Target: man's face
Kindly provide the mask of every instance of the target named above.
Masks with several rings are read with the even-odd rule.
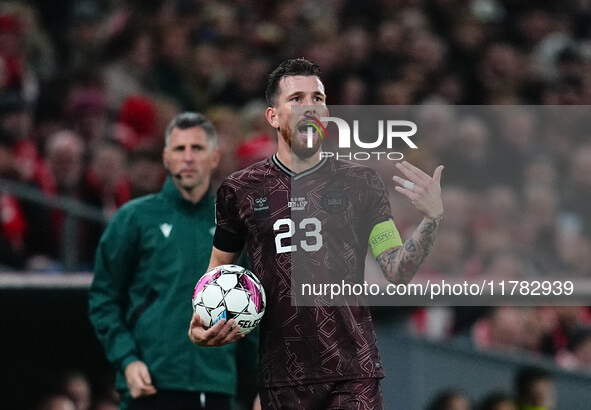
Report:
[[[318,120],[323,116],[327,116],[326,97],[323,84],[317,76],[288,76],[281,79],[279,83],[279,92],[276,98],[275,105],[267,110],[267,118],[272,127],[278,130],[280,137],[290,146],[293,153],[301,159],[308,158],[319,151],[321,143],[321,137],[314,129],[312,147],[308,148],[308,128],[313,128],[308,124],[312,117]]]
[[[554,409],[556,404],[556,393],[554,384],[552,380],[548,379],[540,379],[533,383],[531,390],[532,400],[531,404],[542,407],[546,409]]]
[[[170,140],[168,146],[164,148],[163,155],[163,163],[166,170],[170,173],[177,188],[190,192],[204,184],[209,184],[212,171],[217,165],[219,161],[219,152],[211,147],[207,134],[201,127],[194,127],[183,130],[175,127],[170,135]]]
[[[50,169],[53,174],[56,183],[59,189],[66,191],[73,189],[78,185],[81,179],[82,171],[84,164],[83,155],[84,157],[84,149],[82,145],[71,143],[71,139],[63,139],[59,145],[48,154],[48,164]]]

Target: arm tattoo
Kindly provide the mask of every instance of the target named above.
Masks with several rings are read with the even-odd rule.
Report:
[[[411,237],[406,241],[402,247],[395,249],[392,248],[383,252],[378,256],[377,260],[384,274],[389,281],[396,284],[406,284],[410,282],[416,273],[418,269],[430,251],[435,240],[437,228],[442,219],[443,215],[442,213],[435,217],[432,221],[423,220],[413,233]]]

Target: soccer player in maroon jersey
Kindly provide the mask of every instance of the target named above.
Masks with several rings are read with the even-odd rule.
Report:
[[[368,245],[379,263],[385,276],[393,283],[409,283],[434,243],[436,230],[443,216],[440,182],[443,165],[436,168],[432,177],[407,162],[398,163],[397,167],[407,179],[395,176],[396,191],[409,198],[424,217],[412,236],[403,244],[393,222],[387,192],[378,174],[371,168],[332,158],[321,158],[321,136],[314,135],[312,147],[308,147],[306,127],[300,127],[310,115],[316,119],[326,112],[326,97],[318,66],[303,58],[282,62],[268,78],[266,118],[278,133],[278,151],[272,157],[233,174],[224,181],[218,191],[216,207],[217,226],[209,268],[235,262],[245,245],[254,271],[261,280],[267,295],[266,313],[260,325],[260,401],[263,409],[379,409],[383,407],[380,380],[384,376],[369,308],[350,304],[305,306],[297,303],[291,285],[295,262],[310,265],[302,269],[314,278],[316,273],[323,281],[335,273],[352,282],[362,280],[364,260]],[[233,319],[221,321],[205,330],[196,314],[190,322],[189,336],[194,343],[203,346],[218,346],[241,339]],[[300,122],[292,120],[292,109],[306,107]],[[298,194],[292,192],[297,184]]]

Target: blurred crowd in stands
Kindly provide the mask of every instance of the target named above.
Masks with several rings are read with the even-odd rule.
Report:
[[[105,389],[105,386],[110,386],[110,383],[93,383],[87,374],[78,370],[66,369],[58,374],[53,374],[42,383],[43,389],[34,389],[33,397],[29,398],[28,408],[35,410],[115,410],[119,409],[118,400],[118,395],[112,386]],[[95,388],[100,385],[102,390]]]
[[[106,220],[127,200],[159,190],[165,174],[161,164],[164,128],[170,119],[181,110],[198,110],[209,116],[217,127],[222,155],[213,188],[229,173],[273,154],[276,136],[264,120],[266,75],[282,59],[304,56],[321,66],[329,104],[364,105],[432,105],[432,117],[445,122],[445,105],[513,105],[504,133],[471,118],[443,128],[436,120],[419,143],[419,154],[409,153],[407,159],[431,173],[438,162],[447,166],[443,174],[445,217],[436,244],[420,275],[510,278],[521,277],[591,277],[591,133],[584,123],[573,133],[558,127],[541,130],[526,105],[591,105],[591,5],[588,1],[512,0],[307,0],[291,1],[251,0],[215,1],[191,0],[7,0],[0,3],[0,179],[38,190],[43,198],[75,199],[97,208]],[[497,307],[474,313],[475,309],[447,308],[418,309],[409,322],[418,334],[444,339],[468,333],[478,347],[527,350],[539,354],[551,354],[567,368],[591,368],[590,310],[586,307],[546,308]],[[0,271],[63,272],[65,211],[43,206],[4,189],[0,191]],[[76,225],[77,271],[91,271],[95,248],[104,224],[80,219]],[[417,214],[391,189],[394,217],[403,236],[417,222]],[[577,118],[589,121],[591,116],[580,110]]]
[[[453,388],[444,389],[433,397],[424,410],[529,410],[533,409],[548,410],[553,410],[557,409],[558,398],[554,381],[551,374],[543,369],[532,366],[525,366],[517,369],[511,382],[511,390],[493,390],[483,395],[483,397],[473,398],[461,389]]]
[[[508,381],[508,389],[492,389],[477,397],[457,387],[444,388],[433,396],[428,398],[425,410],[557,410],[559,401],[558,393],[552,373],[539,367],[533,366],[523,366],[515,369],[512,379]],[[32,400],[34,410],[115,410],[119,408],[117,392],[111,388],[103,388],[109,384],[104,384],[102,390],[98,390],[88,375],[82,371],[68,369],[59,374],[53,376],[44,383],[44,387]],[[238,405],[235,410],[242,410]]]
[[[429,400],[424,410],[529,410],[534,409],[553,410],[557,409],[558,398],[555,383],[551,373],[541,368],[530,366],[524,366],[516,369],[509,390],[492,390],[481,397],[473,397],[460,389],[451,387],[442,390]],[[115,410],[119,408],[117,394],[114,390],[98,392],[94,390],[90,379],[85,373],[73,370],[67,370],[46,382],[46,390],[42,391],[38,396],[34,410]]]

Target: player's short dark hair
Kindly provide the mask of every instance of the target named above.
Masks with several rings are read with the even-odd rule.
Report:
[[[315,76],[319,78],[321,71],[318,65],[304,58],[298,58],[296,59],[290,59],[283,62],[268,76],[268,80],[265,97],[268,105],[270,106],[274,106],[276,97],[279,90],[279,83],[282,78],[292,76]]]
[[[178,128],[183,130],[195,127],[201,127],[206,133],[212,149],[217,148],[217,135],[213,124],[204,114],[195,112],[184,112],[174,117],[168,125],[165,132],[165,146],[168,147],[170,140],[170,136],[174,128]]]

